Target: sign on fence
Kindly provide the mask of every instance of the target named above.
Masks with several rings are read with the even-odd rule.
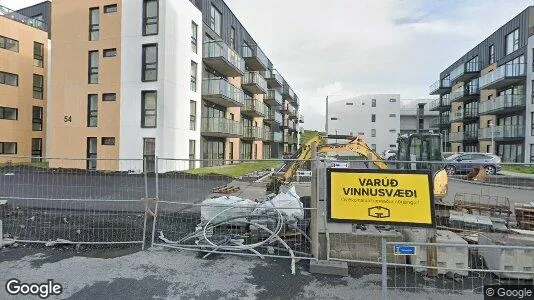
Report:
[[[415,246],[403,245],[395,245],[394,250],[394,255],[416,255],[416,248]]]
[[[434,226],[433,192],[430,172],[419,170],[382,170],[360,169],[327,168],[327,189],[328,217],[331,222],[346,222],[373,223],[393,225],[405,225],[425,227]]]

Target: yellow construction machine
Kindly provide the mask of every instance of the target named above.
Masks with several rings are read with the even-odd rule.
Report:
[[[441,161],[441,142],[439,134],[413,134],[408,136],[399,137],[399,160],[410,161],[414,161],[418,169],[430,169],[435,173],[434,178],[434,193],[435,197],[441,199],[446,195],[447,191],[448,176],[446,171],[439,168],[439,164],[429,164],[428,161]],[[317,151],[319,153],[331,154],[354,153],[365,158],[370,161],[379,169],[389,169],[388,165],[365,141],[361,135],[350,140],[348,143],[339,145],[328,145],[318,146]],[[312,153],[312,145],[315,144],[319,145],[324,137],[318,136],[313,137],[302,146],[292,158],[293,160],[282,175],[273,179],[267,187],[268,191],[278,192],[281,185],[289,183],[298,170],[300,168],[311,159]],[[410,168],[413,163],[401,164],[397,164],[397,168]]]

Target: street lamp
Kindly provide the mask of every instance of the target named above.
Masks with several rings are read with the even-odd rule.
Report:
[[[494,146],[495,148],[494,141],[494,125],[493,121],[490,121],[489,124],[491,136],[491,153],[494,154],[495,154],[495,153]]]

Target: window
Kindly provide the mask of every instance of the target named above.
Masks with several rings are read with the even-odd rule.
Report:
[[[371,122],[376,122],[376,115],[374,114],[372,114],[371,118]]]
[[[189,140],[189,169],[194,169],[195,167],[195,159],[196,145],[196,141],[194,140]]]
[[[158,55],[158,44],[144,44],[142,51],[142,82],[153,81],[157,81]]]
[[[44,82],[43,76],[35,74],[33,74],[33,98],[36,99],[43,99],[43,90]]]
[[[418,122],[419,122],[418,125],[419,130],[423,130],[424,128],[424,119],[419,119]]]
[[[389,117],[395,118],[396,116],[396,114],[389,114]]]
[[[534,112],[531,112],[531,136],[534,136]]]
[[[141,127],[146,128],[155,128],[157,125],[157,91],[142,91],[142,101],[141,122]]]
[[[14,108],[4,107],[0,107],[0,119],[9,120],[18,120],[18,109]]]
[[[87,157],[86,166],[87,170],[96,170],[97,164],[97,138],[95,137],[88,137],[87,140],[87,152],[86,159]]]
[[[88,94],[87,116],[87,127],[97,127],[98,123],[98,95],[94,94],[90,94],[89,96]]]
[[[99,7],[89,8],[89,41],[95,41],[99,39],[99,21],[100,17],[99,12]]]
[[[102,96],[102,101],[116,101],[116,93],[104,93]]]
[[[19,52],[19,41],[9,38],[2,36],[0,36],[0,48],[15,52]]]
[[[531,98],[531,103],[534,104],[534,80],[532,80],[532,86],[531,84],[532,89]],[[534,61],[534,56],[533,59]]]
[[[143,13],[143,35],[158,35],[159,11],[159,5],[158,0],[144,0]]]
[[[34,42],[34,49],[33,60],[34,66],[43,68],[44,62],[44,45],[40,43],[36,42]]]
[[[38,162],[42,161],[42,139],[40,138],[32,138],[31,149],[32,162]]]
[[[191,48],[192,52],[197,53],[197,45],[198,29],[198,25],[194,22],[192,22],[191,25]]]
[[[197,92],[197,63],[193,61],[191,61],[191,74],[190,87],[191,91]]]
[[[3,84],[13,86],[18,86],[18,75],[16,74],[9,73],[0,71],[0,84]]]
[[[371,137],[376,137],[376,129],[371,129]]]
[[[338,120],[338,118],[336,117],[331,117],[330,120]]]
[[[396,133],[396,129],[390,129],[389,132],[392,133]]]
[[[489,46],[489,64],[491,64],[495,63],[495,48],[493,44]]]
[[[530,144],[530,161],[531,163],[534,162],[534,144]]]
[[[519,49],[519,29],[515,29],[515,30],[507,35],[506,34],[505,41],[505,45],[506,55],[507,55]]]
[[[102,137],[101,142],[102,145],[111,146],[115,145],[115,137]]]
[[[88,83],[91,84],[97,84],[99,80],[99,51],[89,51],[88,60]]]
[[[110,5],[105,5],[104,8],[104,13],[112,13],[117,12],[117,4],[112,4]]]
[[[391,98],[389,101],[390,102],[396,102],[396,99]]]
[[[376,151],[376,144],[371,144],[371,147],[373,151]]]
[[[346,104],[347,106],[351,106],[355,104],[352,102],[347,102]]]
[[[42,131],[43,129],[43,107],[33,106],[32,113],[32,130],[35,131]]]
[[[191,100],[190,103],[190,130],[196,130],[196,101]]]
[[[220,37],[221,33],[221,27],[222,15],[220,11],[212,4],[210,12],[210,18],[209,20],[210,28],[216,32]]]
[[[38,15],[31,16],[32,19],[42,22],[44,22],[44,18],[42,14],[38,14]]]
[[[104,49],[103,52],[103,57],[115,57],[117,55],[117,51],[116,48],[112,48],[108,49]]]
[[[17,143],[13,142],[0,142],[0,154],[17,154]]]
[[[372,99],[372,107],[376,107],[376,99]]]
[[[143,138],[143,151],[144,167],[144,171],[147,172],[155,172],[155,138]]]
[[[234,50],[237,49],[236,40],[236,32],[234,27],[232,25],[230,32],[230,45]]]

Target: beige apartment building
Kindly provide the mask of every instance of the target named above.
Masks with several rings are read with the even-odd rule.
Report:
[[[31,156],[35,162],[47,154],[45,150],[46,144],[45,138],[48,124],[45,122],[48,99],[46,86],[48,79],[47,75],[49,62],[47,55],[49,51],[48,34],[43,22],[35,20],[4,7],[0,6],[0,68],[0,163],[5,162],[27,161]]]

